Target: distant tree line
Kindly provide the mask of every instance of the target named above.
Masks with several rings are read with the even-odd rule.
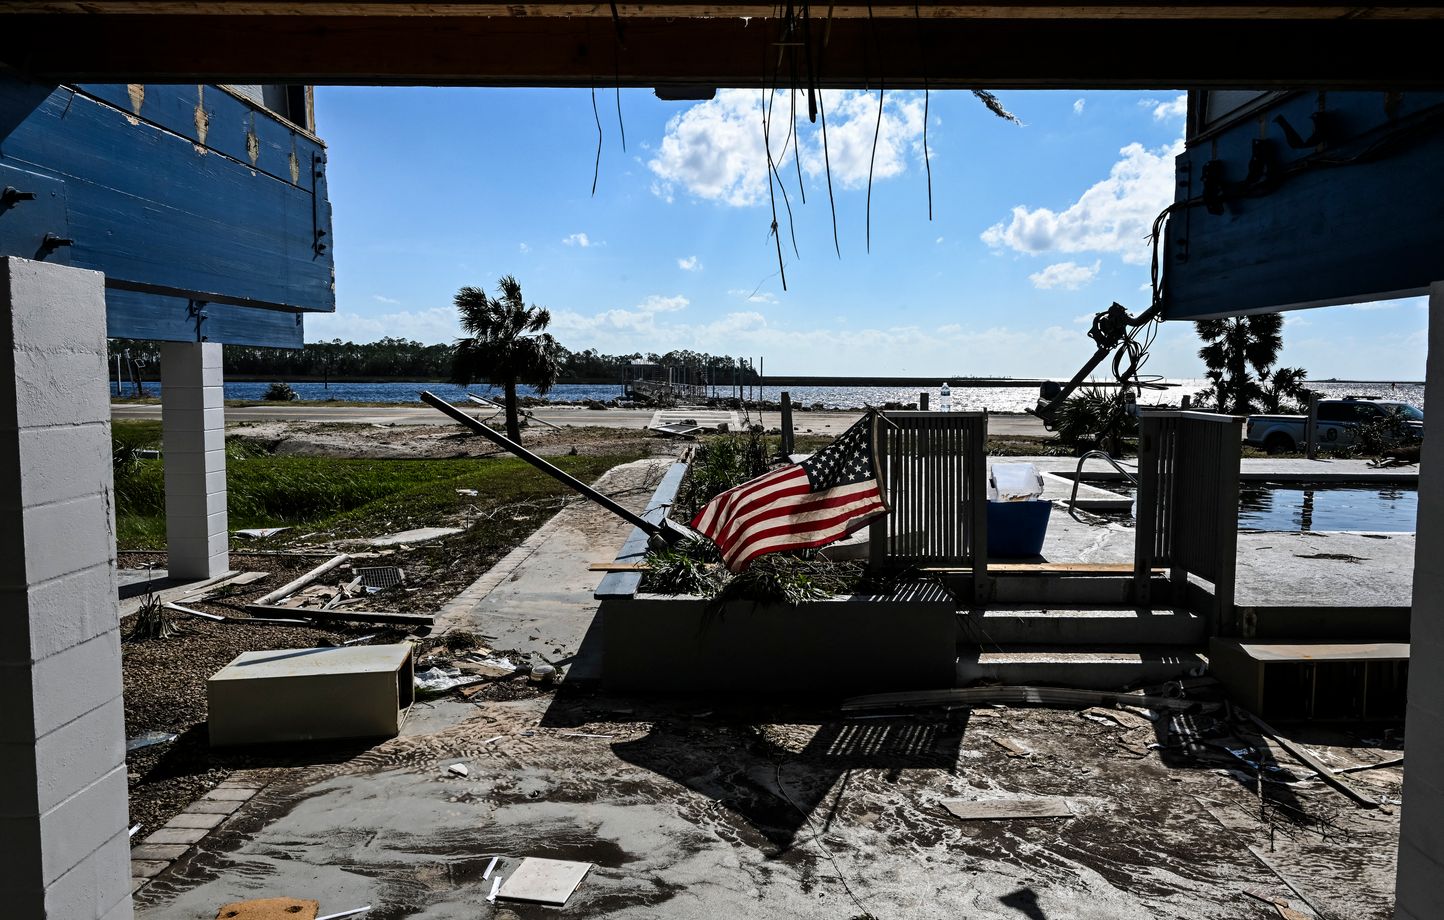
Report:
[[[370,343],[344,342],[338,339],[307,344],[301,349],[276,349],[227,344],[224,349],[224,369],[227,376],[282,380],[313,379],[386,379],[447,380],[452,375],[455,344],[430,345],[399,338],[386,338]],[[595,349],[572,351],[562,348],[558,383],[620,383],[624,367],[636,360],[692,369],[721,385],[731,384],[735,377],[743,382],[758,382],[758,375],[748,360],[678,349],[664,354],[636,352],[622,355],[601,354]],[[122,358],[124,379],[131,379],[132,366],[137,376],[151,381],[160,377],[159,342],[112,338],[110,343],[112,375],[117,354]]]

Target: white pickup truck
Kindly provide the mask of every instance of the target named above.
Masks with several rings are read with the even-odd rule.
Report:
[[[1347,448],[1357,441],[1361,426],[1394,415],[1399,421],[1398,438],[1403,441],[1420,441],[1423,433],[1423,411],[1413,405],[1395,400],[1351,396],[1340,399],[1319,400],[1316,439],[1317,446],[1326,449]],[[1247,418],[1245,437],[1246,444],[1273,452],[1299,451],[1304,446],[1307,417],[1303,415],[1254,415]]]

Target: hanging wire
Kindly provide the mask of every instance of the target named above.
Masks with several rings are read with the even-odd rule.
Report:
[[[603,141],[603,133],[596,98],[596,89],[594,83],[591,88],[591,100],[597,132],[597,143],[594,167],[594,176],[590,195],[594,198],[598,182]]]
[[[777,217],[774,178],[775,171],[770,147],[767,67],[767,53],[766,37],[764,32],[764,45],[761,106],[763,134],[771,215],[770,234],[774,239],[783,290],[787,291],[787,286]]]
[[[885,99],[885,80],[879,73],[879,87],[878,110],[870,159],[867,187],[865,222],[866,251],[870,254],[870,216],[871,198],[875,160],[879,139]],[[867,5],[869,29],[874,54],[881,58],[877,53],[875,25],[871,1]]]
[[[837,257],[841,259],[836,209],[830,165],[830,159],[825,108],[823,94],[820,90],[817,95],[818,109],[822,133],[825,171],[833,233],[834,244]]]
[[[933,202],[928,131],[930,104],[930,92],[927,49],[922,21],[921,21],[919,4],[915,2],[914,7],[924,88],[924,118],[922,138],[925,166],[929,221],[933,221]]]

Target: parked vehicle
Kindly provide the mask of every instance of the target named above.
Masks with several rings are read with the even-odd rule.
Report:
[[[1316,439],[1316,446],[1325,449],[1340,449],[1355,446],[1364,426],[1390,420],[1394,422],[1386,436],[1395,441],[1406,442],[1423,440],[1423,410],[1402,401],[1355,396],[1349,396],[1341,399],[1319,400]],[[1273,452],[1299,451],[1305,445],[1306,415],[1255,415],[1248,417],[1244,443]]]

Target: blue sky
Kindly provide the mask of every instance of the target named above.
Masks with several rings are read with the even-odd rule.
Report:
[[[552,309],[554,333],[567,348],[619,353],[683,349],[765,357],[767,373],[878,375],[1070,375],[1093,351],[1085,334],[1092,315],[1116,299],[1135,312],[1148,306],[1148,226],[1172,195],[1172,163],[1183,129],[1181,93],[1019,92],[1000,94],[1023,125],[998,120],[968,93],[933,92],[926,119],[934,219],[928,217],[922,93],[887,94],[876,160],[872,156],[877,93],[827,93],[828,149],[842,258],[834,250],[820,133],[801,117],[799,164],[787,138],[787,96],[774,102],[772,144],[790,197],[798,251],[794,255],[782,198],[777,199],[788,285],[783,291],[773,242],[758,91],[723,91],[709,103],[662,102],[643,90],[620,94],[628,149],[622,151],[614,89],[596,92],[604,139],[596,195],[591,194],[597,130],[588,90],[392,88],[319,88],[317,126],[329,149],[328,177],[335,224],[338,312],[307,319],[307,339],[373,340],[388,335],[439,343],[459,335],[450,298],[464,284],[494,289],[500,275],[515,274],[528,300]],[[1290,313],[1283,360],[1320,378],[1423,379],[1426,310],[1415,300]],[[1175,378],[1201,375],[1191,324],[1164,324],[1147,370]],[[866,251],[866,179],[872,167],[871,252]]]

